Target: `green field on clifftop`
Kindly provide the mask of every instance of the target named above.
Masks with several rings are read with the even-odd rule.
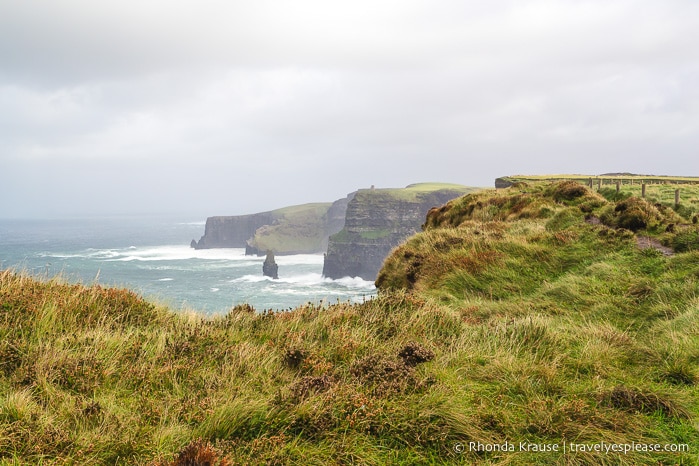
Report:
[[[530,181],[505,190],[485,190],[464,196],[430,212],[424,230],[394,250],[378,276],[379,297],[360,304],[306,305],[289,312],[260,313],[241,305],[214,319],[174,313],[124,290],[66,284],[59,278],[43,281],[10,271],[0,272],[0,464],[212,464],[517,464],[698,464],[699,447],[699,231],[691,209],[604,191],[596,193],[573,181],[552,184]],[[595,445],[636,446],[626,453],[595,449]]]
[[[448,190],[466,193],[473,191],[475,188],[457,184],[429,182],[427,183],[418,183],[409,185],[404,188],[385,188],[365,190],[360,191],[373,191],[375,195],[379,195],[394,201],[399,201],[414,202],[422,195],[441,190]]]
[[[274,224],[259,228],[249,242],[250,246],[257,248],[260,252],[270,251],[283,254],[292,254],[311,251],[316,252],[322,251],[327,241],[326,236],[326,215],[332,203],[313,203],[287,207],[271,211],[277,218]]]

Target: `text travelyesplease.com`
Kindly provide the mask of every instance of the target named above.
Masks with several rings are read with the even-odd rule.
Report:
[[[596,443],[576,443],[572,442],[554,443],[507,442],[490,444],[477,442],[457,443],[453,446],[456,453],[473,452],[553,452],[574,453],[578,452],[617,453],[623,454],[636,453],[657,453],[664,452],[685,453],[689,451],[689,444],[666,444],[628,443],[609,443],[604,441]]]

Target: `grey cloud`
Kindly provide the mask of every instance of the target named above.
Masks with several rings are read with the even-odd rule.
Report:
[[[361,186],[399,186],[428,179],[490,186],[493,177],[511,173],[636,171],[650,173],[699,174],[693,154],[699,134],[699,4],[692,1],[497,1],[489,2],[363,1],[339,4],[319,1],[195,2],[92,2],[88,0],[0,2],[0,196],[25,200],[0,205],[0,215],[38,215],[101,210],[186,210],[210,213],[237,213],[276,207],[281,203],[333,200]]]

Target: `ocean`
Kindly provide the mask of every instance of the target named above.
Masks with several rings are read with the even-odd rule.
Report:
[[[204,220],[153,216],[148,217],[122,217],[45,220],[0,220],[0,270],[9,268],[43,278],[49,278],[59,275],[66,281],[128,288],[147,298],[176,310],[196,311],[209,315],[225,313],[234,305],[248,303],[257,310],[285,310],[310,302],[316,304],[342,302],[360,302],[373,297],[376,292],[373,283],[358,278],[328,279],[322,277],[323,254],[276,256],[280,278],[276,280],[261,275],[264,257],[244,256],[244,249],[217,249],[195,250],[189,246],[191,240],[200,238],[204,232]]]

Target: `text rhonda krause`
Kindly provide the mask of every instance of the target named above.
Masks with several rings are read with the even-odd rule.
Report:
[[[605,442],[593,443],[579,443],[567,442],[562,444],[552,443],[539,443],[521,442],[517,443],[505,442],[501,444],[486,444],[478,442],[468,442],[468,451],[475,452],[563,452],[586,452],[619,453],[626,454],[630,453],[657,452],[688,452],[690,447],[686,444],[663,444],[627,443],[609,443]]]

